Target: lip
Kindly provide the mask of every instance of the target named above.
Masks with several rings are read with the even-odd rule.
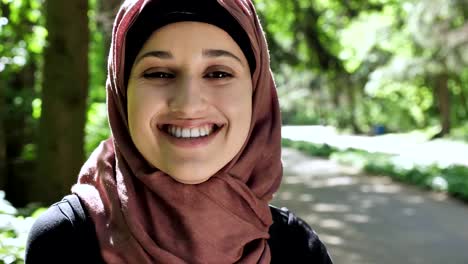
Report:
[[[173,145],[182,148],[196,148],[205,146],[211,143],[221,130],[225,129],[225,124],[219,125],[213,122],[205,122],[183,121],[178,121],[176,122],[169,122],[162,124],[158,125],[158,132],[162,134],[164,138]],[[178,138],[173,136],[161,128],[165,125],[173,125],[182,127],[186,128],[190,128],[199,127],[205,125],[213,125],[213,124],[217,125],[219,129],[217,129],[207,136],[196,138]]]

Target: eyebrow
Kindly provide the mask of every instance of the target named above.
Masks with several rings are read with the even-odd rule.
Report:
[[[221,57],[228,57],[232,58],[236,60],[243,65],[241,59],[232,53],[228,51],[220,49],[207,49],[202,51],[203,56],[212,58]]]
[[[241,59],[232,53],[228,51],[220,49],[204,49],[201,54],[205,57],[211,58],[224,57],[228,57],[232,58],[236,60],[242,65],[243,65]],[[174,57],[172,53],[167,51],[166,51],[154,50],[156,51],[151,51],[147,52],[142,55],[141,55],[135,60],[135,64],[136,64],[141,60],[144,58],[149,57],[156,57],[162,59],[173,59]]]
[[[173,59],[174,57],[171,52],[165,51],[159,51],[155,50],[157,51],[151,51],[147,52],[142,55],[139,56],[135,61],[135,65],[141,60],[144,58],[149,57],[156,57],[162,59]]]

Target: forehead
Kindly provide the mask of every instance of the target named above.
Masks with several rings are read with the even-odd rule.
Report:
[[[185,51],[207,48],[218,48],[227,49],[238,54],[242,53],[239,46],[237,44],[227,32],[220,28],[211,24],[200,22],[185,21],[168,24],[162,27],[153,32],[149,38],[145,43],[141,51],[157,48],[159,49],[174,50],[181,49]]]

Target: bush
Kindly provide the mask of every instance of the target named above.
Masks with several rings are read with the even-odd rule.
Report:
[[[309,155],[327,158],[333,153],[337,151],[339,150],[327,144],[320,145],[307,142],[303,141],[295,141],[288,139],[282,139],[282,145],[286,147],[289,147],[297,149]]]
[[[468,197],[468,168],[463,166],[451,166],[442,170],[443,175],[445,176],[448,184],[448,192],[455,195],[455,196],[467,199]]]
[[[7,264],[17,264],[24,263],[24,254],[26,241],[28,233],[34,221],[46,208],[38,208],[37,205],[33,204],[23,209],[15,209],[5,198],[5,193],[0,190],[0,263]]]

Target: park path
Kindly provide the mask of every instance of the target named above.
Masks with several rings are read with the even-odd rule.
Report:
[[[468,205],[453,199],[394,182],[390,178],[362,175],[354,169],[342,166],[332,161],[312,158],[292,149],[283,149],[284,179],[279,191],[275,196],[273,204],[287,207],[310,224],[326,244],[336,264],[393,264],[397,263],[408,264],[468,264]]]

